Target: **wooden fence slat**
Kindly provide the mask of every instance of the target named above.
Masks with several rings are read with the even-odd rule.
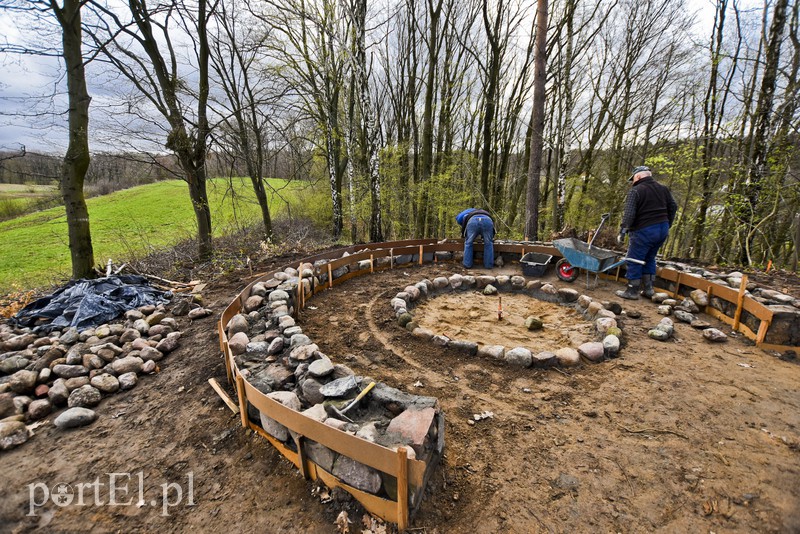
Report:
[[[741,280],[737,298],[736,303],[736,310],[733,319],[733,329],[738,330],[740,322],[742,307],[744,302],[747,283],[747,276],[743,275]]]
[[[402,533],[408,526],[408,473],[407,468],[408,464],[407,457],[407,451],[405,447],[399,447],[397,451],[397,460],[398,464],[397,479],[397,518],[398,530]]]

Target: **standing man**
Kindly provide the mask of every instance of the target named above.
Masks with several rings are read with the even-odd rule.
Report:
[[[457,215],[456,220],[462,229],[462,237],[465,237],[463,264],[465,268],[472,268],[473,264],[473,244],[478,235],[482,236],[484,245],[483,256],[483,267],[490,270],[494,265],[493,242],[495,231],[494,225],[490,215],[487,211],[473,208],[468,208]]]
[[[619,297],[633,300],[638,299],[642,285],[641,294],[648,298],[654,294],[653,284],[656,272],[655,255],[666,240],[677,211],[677,205],[669,189],[653,179],[650,168],[646,166],[639,166],[633,169],[632,174],[628,180],[633,184],[626,197],[621,230],[616,242],[623,244],[625,233],[629,235],[628,258],[644,261],[644,265],[628,261],[626,276],[628,283],[625,291],[615,291]]]

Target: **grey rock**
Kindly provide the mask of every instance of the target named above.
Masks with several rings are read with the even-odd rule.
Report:
[[[656,292],[651,298],[652,301],[659,304],[666,300],[670,298],[668,294],[666,293],[660,292]]]
[[[546,351],[532,354],[532,363],[533,367],[540,368],[548,368],[558,364],[558,359],[555,353]]]
[[[151,326],[161,323],[159,322],[166,317],[166,312],[156,310],[151,314],[145,318],[145,321]]]
[[[617,321],[614,319],[606,317],[601,317],[595,320],[595,328],[596,332],[602,336],[606,335],[609,329],[613,328],[618,327]]]
[[[497,275],[495,278],[498,287],[502,287],[506,286],[510,284],[510,276],[504,275]]]
[[[39,399],[31,402],[31,403],[28,407],[28,415],[31,420],[37,420],[41,419],[45,417],[51,413],[53,407],[51,403],[48,399]]]
[[[528,316],[525,321],[525,326],[528,330],[533,331],[541,330],[543,327],[543,322],[540,318],[533,316]]]
[[[510,282],[511,280],[511,284],[514,289],[522,289],[524,288],[526,283],[526,279],[522,276],[516,275],[511,277]]]
[[[322,358],[312,362],[309,366],[308,372],[314,377],[323,377],[327,376],[333,372],[334,368],[332,362],[327,358]]]
[[[26,395],[19,395],[13,398],[13,402],[15,409],[16,414],[22,414],[27,408],[33,400],[32,398]]]
[[[181,332],[174,332],[169,334],[157,344],[155,348],[161,352],[165,354],[169,353],[173,351],[178,347],[180,338],[181,336]]]
[[[478,348],[478,343],[474,341],[468,340],[449,340],[448,346],[452,348],[466,353],[470,355],[476,355]]]
[[[54,420],[54,424],[57,428],[62,429],[76,428],[90,424],[96,420],[97,414],[92,410],[82,407],[74,407],[64,411]]]
[[[270,344],[264,341],[254,341],[246,344],[244,353],[247,359],[261,359],[266,358],[269,354],[268,350],[270,346]]]
[[[603,360],[605,352],[603,343],[599,342],[588,342],[580,345],[577,350],[583,357],[592,362],[598,362]]]
[[[689,313],[695,314],[701,312],[698,306],[691,298],[687,298],[682,301],[677,307],[677,308],[685,311]]]
[[[325,396],[320,391],[322,384],[313,378],[307,378],[303,383],[301,387],[302,394],[308,404],[319,405],[325,400]]]
[[[150,360],[155,361],[159,361],[163,359],[164,355],[162,352],[155,348],[151,347],[146,347],[140,351],[139,356],[145,361]]]
[[[249,324],[246,316],[241,314],[237,314],[228,322],[227,327],[228,336],[231,337],[237,333],[242,332],[247,333],[249,329]]]
[[[11,337],[7,340],[0,343],[0,352],[6,352],[21,351],[25,349],[37,339],[36,334],[27,333]]]
[[[228,346],[234,356],[245,353],[250,342],[246,333],[242,332],[239,332],[234,335],[228,340]]]
[[[450,340],[451,339],[446,336],[442,335],[433,335],[431,338],[432,343],[437,346],[441,346],[442,347],[447,346]]]
[[[655,328],[648,331],[648,336],[653,339],[660,341],[666,341],[670,338],[670,334],[662,329],[657,329]]]
[[[540,291],[545,294],[548,295],[557,295],[558,293],[558,289],[554,286],[552,284],[546,283],[541,286]]]
[[[555,353],[557,358],[560,365],[564,367],[572,367],[580,365],[581,361],[580,354],[576,349],[568,347],[558,349]]]
[[[86,385],[72,391],[68,399],[68,405],[70,408],[77,407],[91,407],[95,406],[101,402],[102,396],[99,390],[90,385]]]
[[[333,469],[333,475],[353,487],[372,494],[376,494],[380,491],[382,480],[379,472],[367,466],[357,462],[346,456],[340,455],[336,460]]]
[[[120,337],[120,342],[125,343],[132,342],[136,339],[141,338],[141,334],[137,329],[131,328],[124,331]]]
[[[315,344],[311,344],[309,345],[303,345],[296,347],[292,349],[289,355],[291,359],[302,362],[311,359],[314,355],[314,353],[318,351],[319,347]]]
[[[6,421],[4,422],[0,422],[0,450],[8,450],[25,443],[28,439],[28,432],[25,424],[19,421]]]
[[[293,348],[305,345],[309,345],[313,343],[307,335],[303,334],[293,334],[290,339],[290,348]]]
[[[710,328],[711,324],[706,321],[704,321],[699,319],[695,319],[689,324],[694,328],[699,329],[703,329]]]
[[[641,313],[635,310],[626,310],[626,316],[633,319],[637,319],[641,318]]]
[[[622,305],[617,302],[604,302],[603,305],[604,308],[609,311],[616,315],[620,315],[622,312]]]
[[[505,352],[505,360],[510,364],[528,368],[532,363],[532,354],[529,349],[522,347],[516,347]]]
[[[727,342],[728,338],[725,333],[715,328],[708,328],[703,331],[703,337],[708,340],[712,342]]]
[[[668,305],[661,305],[657,307],[657,313],[661,315],[667,316],[671,314],[672,312],[672,307]]]
[[[4,360],[0,364],[0,373],[5,374],[12,374],[19,370],[26,368],[29,364],[30,360],[20,355],[13,355]]]
[[[191,303],[186,299],[181,299],[173,305],[171,312],[174,316],[183,316],[188,314],[191,309]]]
[[[283,331],[291,327],[296,326],[296,323],[293,317],[289,316],[284,316],[279,318],[278,324],[279,330]]]
[[[269,344],[267,350],[267,354],[270,355],[278,354],[283,350],[285,342],[283,337],[275,337]]]
[[[48,391],[48,397],[53,405],[59,406],[67,403],[69,395],[69,391],[64,380],[60,378],[53,382]]]
[[[285,291],[279,289],[272,291],[269,295],[268,300],[270,303],[278,301],[289,301],[289,294]]]
[[[448,285],[454,289],[457,289],[461,287],[463,283],[463,276],[459,274],[454,274],[448,278]]]
[[[501,345],[487,345],[479,348],[477,354],[482,357],[487,357],[499,360],[504,359],[505,353],[505,347]]]
[[[267,433],[280,441],[285,441],[289,438],[289,433],[287,428],[276,421],[260,413],[260,418],[262,426]],[[300,410],[302,406],[300,401],[295,393],[286,391],[274,391],[266,396],[296,411]]]
[[[132,372],[136,373],[141,372],[143,362],[142,358],[133,356],[128,356],[111,362],[111,366],[115,373],[120,375]]]
[[[497,288],[492,285],[493,284],[489,284],[484,287],[483,292],[484,295],[496,295],[498,292]]]
[[[64,345],[71,345],[77,342],[79,338],[79,333],[76,327],[71,327],[59,337],[59,342]]]
[[[559,288],[558,291],[559,298],[562,302],[569,303],[576,302],[580,295],[576,290],[569,288]]]
[[[7,383],[12,391],[18,393],[23,394],[31,392],[35,388],[38,376],[38,373],[34,371],[24,370],[19,370],[12,375]]]
[[[264,298],[261,296],[255,295],[247,298],[244,305],[244,311],[248,313],[259,309],[264,303]]]
[[[291,339],[294,335],[302,334],[302,328],[296,325],[294,326],[288,327],[284,329],[283,334],[287,339]],[[283,316],[286,317],[291,317],[289,316]]]
[[[64,380],[65,385],[70,392],[83,386],[90,384],[90,378],[87,376],[83,376],[81,377],[77,377],[71,378]]]
[[[675,309],[673,313],[674,317],[678,320],[685,323],[691,323],[697,318],[693,314],[689,312],[682,309]]]
[[[608,358],[614,358],[618,356],[620,349],[620,342],[619,338],[615,335],[608,335],[603,339],[602,343],[605,353]]]
[[[91,377],[90,384],[101,392],[109,394],[114,393],[120,389],[119,381],[115,376],[105,373]]]
[[[337,455],[334,451],[312,440],[304,440],[303,446],[309,459],[326,471],[331,473]]]
[[[147,374],[151,374],[156,371],[157,366],[156,362],[152,360],[149,360],[145,361],[142,367],[142,373]]]
[[[89,371],[88,369],[81,365],[76,365],[56,364],[52,369],[53,373],[58,376],[62,378],[71,378],[88,375]]]
[[[134,372],[130,372],[122,374],[118,377],[119,384],[120,386],[120,390],[127,390],[131,389],[137,385],[138,381],[138,375]]]
[[[137,319],[132,325],[134,329],[138,331],[142,335],[146,335],[149,333],[150,325],[145,319]]]
[[[345,397],[356,391],[358,389],[360,381],[353,375],[341,378],[332,381],[322,386],[319,392],[326,397],[336,398],[337,397]]]

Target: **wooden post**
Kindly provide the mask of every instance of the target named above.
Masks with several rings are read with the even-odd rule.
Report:
[[[756,339],[756,346],[759,347],[763,344],[770,325],[770,320],[761,320],[759,328]]]
[[[246,430],[250,427],[249,422],[247,406],[247,402],[244,384],[244,380],[240,374],[236,374],[237,395],[238,395],[240,413],[242,425]]]
[[[743,305],[746,287],[747,287],[748,279],[747,275],[743,275],[741,281],[737,299],[737,306],[734,317],[734,321],[732,327],[733,329],[738,331],[740,323],[741,314]]]
[[[374,273],[374,254],[371,254],[370,257],[370,273]]]
[[[678,272],[678,273],[674,295],[676,299],[679,297],[679,294],[681,283],[682,272]]]
[[[299,308],[304,309],[305,295],[302,272],[302,261],[298,268],[298,282],[300,293]]]
[[[308,469],[306,452],[303,449],[303,443],[304,437],[300,435],[296,435],[294,440],[297,448],[298,454],[298,460],[300,472],[304,479],[308,480],[310,477]]]
[[[332,270],[330,262],[328,262],[327,266],[328,278],[328,282],[329,288],[333,288],[333,283]]]
[[[708,303],[706,307],[704,307],[704,313],[709,307],[714,308],[711,304],[712,295],[712,291],[714,286],[713,284],[709,284],[709,285],[706,292],[707,294],[707,301]]]
[[[227,379],[229,384],[233,384],[234,382],[229,356],[229,352],[227,342],[223,342],[223,352],[222,352],[225,363]]]
[[[397,451],[398,459],[397,484],[397,517],[398,531],[403,532],[408,526],[408,474],[407,451],[405,447],[399,447]]]
[[[423,246],[421,243],[419,246],[419,265],[422,266],[423,264]]]
[[[393,248],[390,248],[390,268],[393,269],[394,265],[393,252]]]

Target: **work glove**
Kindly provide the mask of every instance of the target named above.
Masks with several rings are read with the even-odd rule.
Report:
[[[626,233],[625,231],[621,231],[617,237],[616,240],[618,244],[623,244],[625,239],[625,235]]]

